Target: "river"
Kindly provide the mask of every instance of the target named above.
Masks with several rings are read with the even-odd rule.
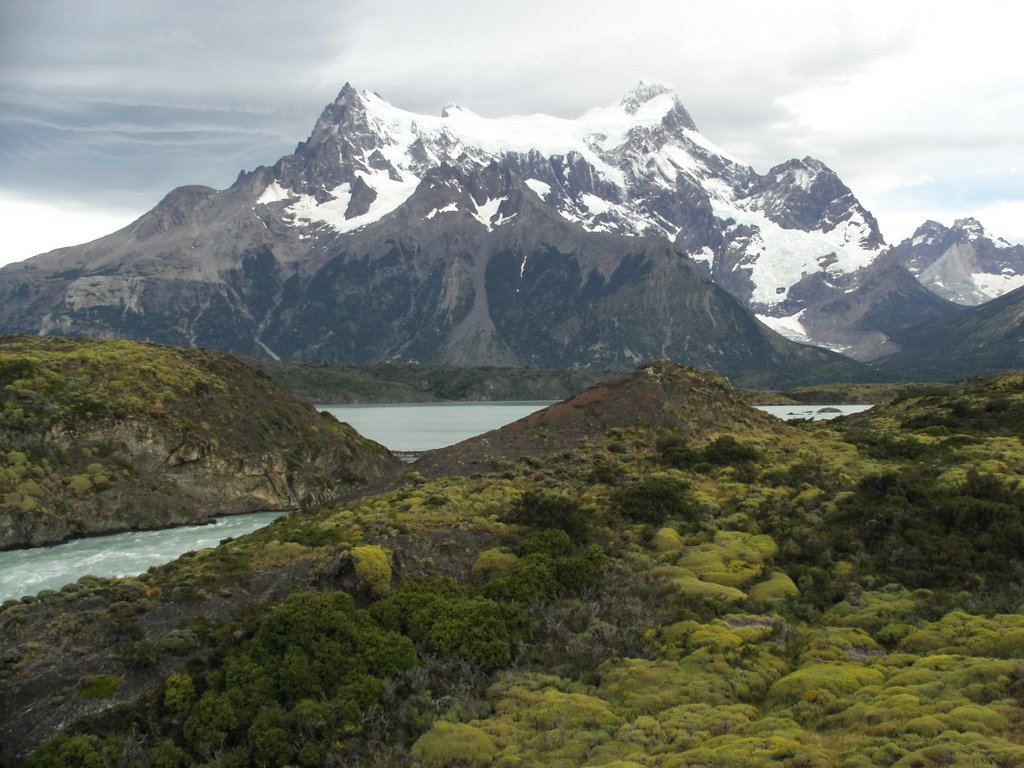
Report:
[[[106,577],[140,574],[152,566],[169,562],[185,552],[215,546],[224,538],[241,536],[263,527],[282,515],[280,510],[220,517],[213,524],[182,526],[168,529],[114,534],[78,539],[59,545],[0,552],[0,601],[36,593],[45,589],[57,589],[87,574]]]

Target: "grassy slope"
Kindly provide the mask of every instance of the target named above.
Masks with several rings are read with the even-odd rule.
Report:
[[[1014,375],[976,383],[949,393],[909,396],[859,416],[832,422],[689,438],[680,431],[639,426],[611,430],[573,451],[503,464],[498,474],[426,480],[413,473],[400,491],[286,520],[252,535],[179,560],[137,579],[87,581],[0,612],[5,691],[25,691],[41,669],[70,663],[58,650],[71,627],[81,638],[75,657],[94,659],[88,675],[36,703],[35,720],[131,699],[147,687],[156,694],[77,726],[41,751],[32,765],[71,765],[71,755],[117,755],[127,764],[202,764],[218,753],[223,764],[732,766],[1015,766],[1024,763],[1024,625],[1021,565],[1024,378]],[[329,681],[306,665],[340,652],[350,660],[351,677]],[[258,584],[278,583],[278,598],[260,608]],[[219,608],[225,589],[238,596],[232,617]],[[340,591],[354,596],[353,606],[338,604]],[[110,627],[115,594],[123,607]]]

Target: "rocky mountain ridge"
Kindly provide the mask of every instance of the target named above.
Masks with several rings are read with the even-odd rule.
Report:
[[[986,231],[981,222],[973,218],[963,218],[955,221],[951,228],[934,221],[927,221],[909,238],[892,248],[897,261],[905,267],[924,285],[938,295],[960,305],[976,306],[1003,295],[1024,285],[1024,245],[1015,245]]]
[[[909,379],[940,379],[965,378],[1011,370],[1024,369],[1024,288],[1019,288],[982,304],[948,315],[936,317],[905,329],[902,350],[878,362],[881,370],[887,374]]]

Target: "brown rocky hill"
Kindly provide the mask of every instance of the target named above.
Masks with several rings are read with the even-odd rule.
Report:
[[[8,336],[0,338],[0,548],[37,546],[100,533],[158,528],[207,521],[211,516],[260,510],[298,508],[337,498],[401,470],[400,462],[384,448],[284,392],[268,376],[223,353],[121,341]]]
[[[555,404],[506,426],[448,447],[428,452],[416,460],[415,469],[428,477],[493,470],[495,462],[516,459],[523,456],[539,456],[573,449],[614,429],[640,425],[669,427],[697,440],[714,433],[742,432],[754,429],[780,429],[781,423],[747,404],[725,379],[668,361],[646,363],[630,373],[595,385],[567,400]]]

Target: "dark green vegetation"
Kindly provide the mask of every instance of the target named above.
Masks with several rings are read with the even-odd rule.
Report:
[[[874,404],[887,403],[897,398],[928,394],[938,394],[951,390],[954,385],[945,383],[896,382],[871,384],[859,383],[850,383],[801,387],[785,390],[781,393],[797,402],[810,404],[823,403],[870,403]]]
[[[467,367],[386,363],[355,365],[323,362],[311,363],[271,361],[265,358],[252,358],[249,362],[272,377],[282,387],[293,395],[309,402],[324,404],[357,403],[399,403],[404,402],[512,400],[562,400],[599,381],[614,376],[616,372],[584,369],[554,370],[533,368]]]
[[[0,548],[54,543],[76,536],[204,521],[214,514],[294,507],[321,501],[393,470],[398,463],[382,448],[284,393],[265,375],[224,354],[120,341],[4,336],[0,340]]]
[[[702,395],[716,415],[694,428],[636,425],[596,431],[574,449],[524,456],[497,455],[474,476],[426,479],[413,470],[402,489],[305,513],[128,580],[87,580],[0,611],[2,740],[13,764],[33,766],[577,766],[618,768],[696,766],[1018,766],[1024,763],[1024,486],[1024,374],[1011,374],[940,392],[907,393],[870,412],[829,423],[783,425],[749,412],[719,381],[704,381]],[[637,388],[611,386],[591,392],[579,417],[631,406]],[[639,371],[638,378],[692,378],[660,364]],[[644,401],[654,421],[675,405]],[[88,714],[54,736],[58,724]]]
[[[947,380],[1024,367],[1024,289],[1018,289],[981,305],[941,318],[918,324],[907,330],[898,340],[903,350],[878,362],[881,372],[889,377]]]

